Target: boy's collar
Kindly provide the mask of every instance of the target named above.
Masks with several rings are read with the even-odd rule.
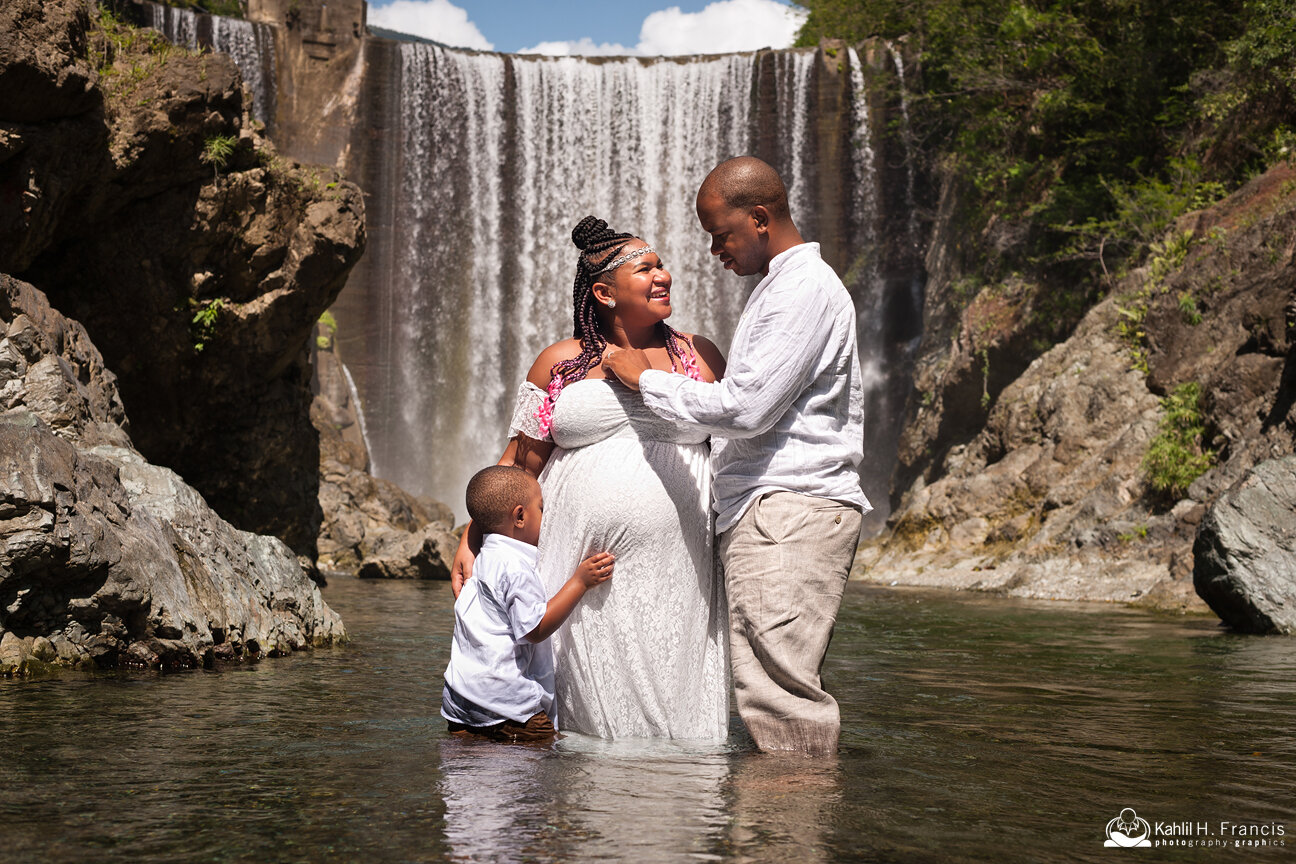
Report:
[[[506,553],[521,556],[532,565],[536,563],[538,555],[537,547],[502,534],[488,533],[483,538],[481,551],[485,552],[489,547],[494,547]]]

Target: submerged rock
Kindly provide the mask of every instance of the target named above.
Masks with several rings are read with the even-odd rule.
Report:
[[[200,494],[169,469],[149,464],[132,446],[114,379],[80,325],[62,316],[31,285],[0,275],[0,433],[0,674],[35,674],[54,668],[90,665],[183,668],[216,660],[279,654],[343,640],[344,628],[283,541],[238,530],[215,514]]]
[[[1203,518],[1194,543],[1194,583],[1196,590],[1225,623],[1236,630],[1251,633],[1296,633],[1296,455],[1261,463],[1221,496]]]

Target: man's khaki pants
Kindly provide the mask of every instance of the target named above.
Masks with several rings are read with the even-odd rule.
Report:
[[[858,509],[838,502],[787,492],[772,492],[761,496],[720,540],[720,556],[724,568],[730,613],[730,646],[734,688],[740,716],[760,750],[801,750],[813,753],[832,753],[837,747],[841,721],[836,700],[822,688],[820,673],[859,539],[862,517]]]

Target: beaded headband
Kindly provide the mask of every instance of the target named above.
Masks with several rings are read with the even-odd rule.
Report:
[[[644,246],[616,258],[609,263],[593,273],[592,276],[596,276],[615,269],[633,259],[647,254],[657,252],[652,246]]]

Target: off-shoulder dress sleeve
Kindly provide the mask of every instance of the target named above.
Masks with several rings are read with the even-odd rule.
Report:
[[[541,434],[538,413],[548,394],[530,381],[523,381],[516,396],[515,407],[509,430],[509,438],[513,438],[520,433],[538,441],[552,442],[552,436],[547,432]]]

